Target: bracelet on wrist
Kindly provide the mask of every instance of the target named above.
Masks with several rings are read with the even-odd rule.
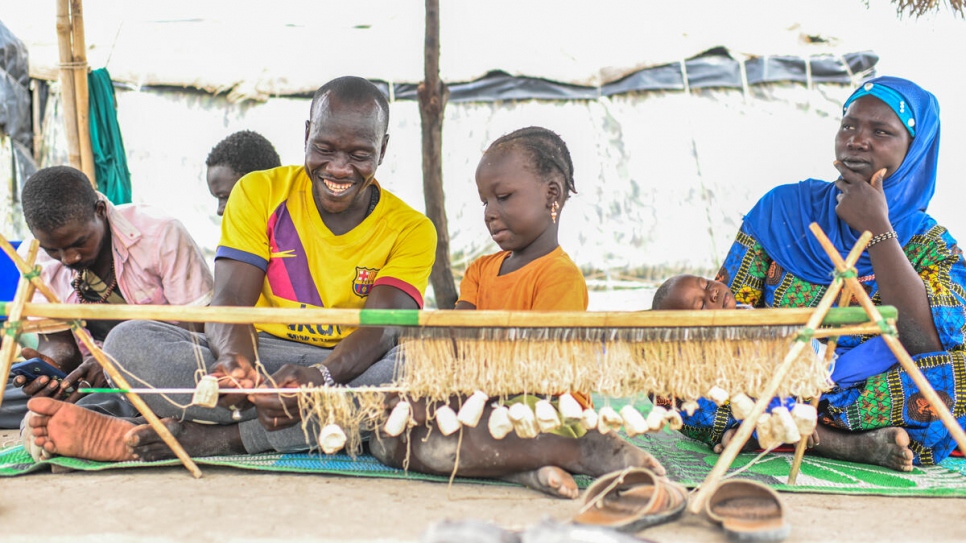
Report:
[[[896,231],[892,230],[872,237],[866,247],[867,249],[871,247],[876,244],[889,239],[897,239],[898,235]]]
[[[334,387],[338,385],[334,380],[329,369],[325,365],[320,363],[310,366],[319,370],[322,374],[325,386]]]

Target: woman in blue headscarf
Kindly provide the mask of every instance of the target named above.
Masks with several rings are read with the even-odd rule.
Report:
[[[942,399],[966,427],[966,352],[963,344],[966,327],[966,267],[955,239],[925,211],[934,193],[940,136],[939,106],[935,97],[914,83],[894,77],[879,77],[866,82],[847,99],[835,143],[835,166],[841,176],[834,182],[811,179],[771,189],[747,215],[717,279],[729,285],[738,302],[760,307],[814,307],[831,284],[832,263],[807,227],[817,221],[844,258],[864,230],[875,235],[856,265],[860,281],[875,303],[898,308],[899,339]],[[955,442],[916,386],[879,337],[848,336],[840,339],[832,379],[837,385],[822,398],[813,450],[826,456],[881,465],[904,471],[941,461],[955,448]],[[685,420],[685,433],[714,444],[728,441],[737,423],[727,410],[702,401],[702,410]]]

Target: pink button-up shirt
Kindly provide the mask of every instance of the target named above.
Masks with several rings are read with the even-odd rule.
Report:
[[[181,222],[150,206],[131,204],[115,206],[102,197],[107,204],[117,286],[128,304],[193,305],[208,305],[213,295],[213,276],[201,251]],[[72,286],[73,271],[41,250],[36,263],[42,267],[41,277],[61,299],[63,303],[80,303],[79,296]],[[39,292],[35,292],[33,303],[47,303],[46,298]],[[19,249],[21,256],[26,255],[30,243],[27,239]]]

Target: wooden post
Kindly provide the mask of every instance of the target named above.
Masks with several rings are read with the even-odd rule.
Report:
[[[66,137],[68,146],[68,157],[70,165],[82,171],[82,163],[80,154],[74,85],[72,39],[72,34],[70,16],[70,0],[57,0],[57,9],[56,28],[58,39],[58,47],[61,66],[60,70],[61,92]]]
[[[425,0],[425,25],[424,80],[418,87],[422,133],[422,161],[424,196],[427,217],[434,223],[438,237],[435,262],[432,268],[430,279],[434,292],[437,307],[441,309],[453,309],[458,298],[453,277],[450,258],[448,226],[442,178],[441,140],[444,115],[449,91],[439,77],[439,0]]]
[[[70,7],[72,39],[72,46],[74,90],[76,105],[75,109],[77,126],[77,134],[82,170],[88,177],[94,188],[97,189],[96,173],[90,135],[90,114],[88,84],[88,67],[86,57],[86,47],[83,17],[82,0],[70,0]]]

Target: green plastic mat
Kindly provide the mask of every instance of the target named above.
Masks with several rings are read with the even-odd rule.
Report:
[[[793,458],[793,453],[772,453],[765,456],[736,476],[758,481],[782,491],[867,495],[953,497],[966,497],[966,461],[962,458],[948,458],[938,465],[927,467],[916,467],[910,472],[898,472],[879,466],[836,460],[808,454],[804,458],[796,485],[790,486],[786,484]],[[663,432],[630,440],[652,453],[667,469],[669,478],[690,487],[700,485],[719,457],[704,444],[675,433]],[[728,473],[732,474],[751,463],[759,455],[752,453],[739,454]]]
[[[912,472],[902,473],[871,465],[853,463],[806,455],[796,487],[785,485],[792,460],[791,453],[768,454],[739,476],[756,480],[783,491],[899,496],[966,497],[966,459],[950,457],[937,466],[915,468]],[[302,454],[266,454],[196,458],[198,465],[222,466],[261,471],[358,476],[446,482],[449,478],[403,471],[382,465],[370,455],[360,455],[354,459],[345,454],[327,455],[306,453]],[[664,432],[634,438],[630,441],[650,452],[659,459],[668,471],[668,477],[687,486],[696,486],[707,476],[718,457],[707,446],[676,433]],[[36,464],[20,445],[0,451],[0,476],[20,475],[45,470],[52,464],[82,471],[179,465],[179,461],[103,463],[64,457],[56,457]],[[746,465],[755,458],[756,454],[740,454],[729,473]],[[498,481],[456,478],[457,483],[505,484]],[[590,477],[577,477],[578,485],[583,488],[591,482]]]
[[[449,478],[406,471],[384,466],[369,454],[359,455],[354,459],[345,454],[328,455],[311,453],[288,454],[276,453],[265,454],[203,457],[194,459],[199,466],[220,466],[259,471],[321,474],[437,481],[447,482]],[[100,471],[112,469],[139,468],[181,465],[177,459],[152,462],[101,462],[65,457],[55,457],[35,463],[21,444],[0,451],[0,476],[11,476],[43,471],[50,466],[56,465],[80,471]],[[490,484],[508,484],[498,481],[470,479],[456,479],[463,482]]]
[[[796,486],[786,485],[793,457],[792,453],[770,453],[739,473],[738,477],[756,480],[782,491],[868,495],[937,497],[966,497],[966,458],[949,457],[937,466],[916,467],[910,472],[897,472],[883,467],[830,459],[808,454],[804,458]],[[195,458],[196,464],[263,471],[371,477],[447,482],[449,477],[421,474],[384,466],[368,453],[353,458],[345,454],[300,453],[296,454],[268,453],[264,454]],[[627,439],[632,443],[648,451],[658,459],[667,470],[668,478],[689,487],[697,486],[705,479],[719,457],[706,445],[671,430]],[[53,464],[81,471],[99,471],[109,469],[180,465],[179,461],[105,463],[65,457],[55,457],[36,464],[20,444],[0,451],[0,476],[15,476],[45,470]],[[617,410],[630,402],[646,414],[652,407],[646,397],[630,398],[608,398],[595,394],[594,403],[599,406],[608,405]],[[755,460],[757,454],[745,453],[738,456],[728,473],[733,474]],[[455,482],[504,485],[509,483],[492,480],[456,478]],[[586,488],[592,481],[592,477],[578,476],[576,480],[579,487]]]

